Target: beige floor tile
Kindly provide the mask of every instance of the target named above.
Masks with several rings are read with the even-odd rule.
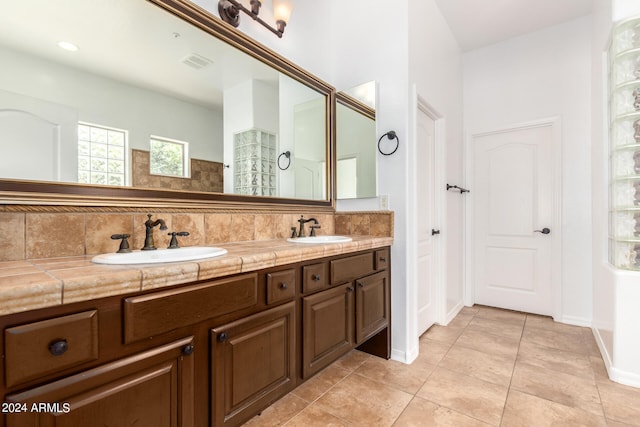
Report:
[[[580,335],[582,334],[583,330],[589,330],[587,328],[566,324],[554,321],[552,317],[532,314],[527,314],[525,325],[525,328],[536,328],[551,331],[565,333],[570,333]]]
[[[440,367],[496,384],[509,386],[514,366],[514,361],[512,357],[488,354],[477,350],[456,345],[455,344],[438,365]]]
[[[372,357],[376,357],[363,352],[357,350],[353,350],[345,355],[332,364],[334,365],[352,372],[362,365],[365,361]]]
[[[514,361],[518,351],[519,341],[518,339],[496,334],[490,333],[485,329],[469,325],[464,331],[456,342],[456,345],[472,348],[480,351],[503,356],[512,357]]]
[[[346,427],[354,425],[320,409],[314,405],[311,405],[303,410],[286,423],[286,427]]]
[[[415,394],[435,368],[434,364],[427,363],[424,358],[419,358],[409,365],[399,362],[391,360],[386,360],[376,357],[372,357],[360,366],[355,373],[396,388],[411,394]]]
[[[432,374],[415,396],[423,398],[437,404],[496,426],[500,421],[507,394],[508,387],[494,384],[438,367]]]
[[[635,426],[640,426],[640,389],[627,386],[610,381],[606,382],[599,382],[598,387],[604,410],[605,415],[608,420],[624,423]]]
[[[308,405],[305,401],[290,393],[281,399],[275,402],[274,404],[263,410],[261,414],[254,417],[243,425],[249,427],[276,426],[280,426],[284,424],[301,411]]]
[[[455,342],[463,331],[463,328],[448,327],[437,325],[432,325],[422,336],[431,340],[449,344],[451,344]]]
[[[551,371],[527,364],[518,362],[515,368],[510,388],[571,407],[578,408],[600,416],[604,416],[599,394],[594,381],[555,371]]]
[[[464,314],[460,313],[452,320],[447,325],[447,327],[462,328],[466,327],[469,323],[474,317],[474,315],[472,314]]]
[[[529,328],[525,327],[522,338],[522,342],[527,342],[539,345],[582,354],[588,354],[588,348],[585,343],[581,334],[568,333],[564,332],[549,330],[538,328]]]
[[[485,306],[479,306],[479,309],[475,316],[489,319],[515,323],[520,325],[524,324],[526,317],[525,313],[497,308]]]
[[[610,381],[608,373],[606,369],[605,363],[600,355],[596,356],[590,356],[591,365],[593,370],[596,381],[599,382],[601,381],[608,382]]]
[[[486,332],[492,333],[498,335],[502,335],[519,340],[521,338],[523,330],[523,325],[517,323],[509,322],[481,317],[475,316],[468,325],[486,329]]]
[[[295,389],[292,393],[310,403],[314,401],[336,384],[348,376],[352,371],[343,368],[334,364],[329,366]]]
[[[419,353],[418,358],[421,359],[428,363],[435,364],[439,363],[449,350],[451,348],[451,344],[432,340],[427,338],[423,335],[419,342]]]
[[[566,427],[592,427],[607,426],[604,417],[595,415],[585,411],[524,393],[519,392],[512,389],[509,394],[506,404],[501,426],[506,427],[545,427],[549,426]]]
[[[432,427],[436,426],[443,427],[454,427],[458,426],[471,427],[487,427],[491,425],[441,406],[437,405],[422,398],[416,397],[410,403],[402,414],[394,424],[394,427],[408,427],[419,426]]]
[[[333,415],[354,425],[365,426],[391,426],[411,400],[413,395],[356,374],[352,374],[331,389],[311,405],[322,411]]]
[[[460,310],[459,314],[473,314],[473,315],[477,314],[478,311],[480,306],[476,305],[474,306],[465,306]]]
[[[591,363],[591,356],[542,346],[528,342],[521,342],[519,349],[517,361],[542,368],[565,373],[593,380],[594,378],[594,372]]]

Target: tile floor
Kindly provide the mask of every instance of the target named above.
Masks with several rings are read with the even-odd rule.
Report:
[[[623,386],[608,380],[605,368],[590,329],[555,323],[550,318],[481,306],[467,307],[446,327],[435,325],[420,338],[420,356],[410,365],[385,360],[357,351],[348,354],[249,421],[246,426],[534,426],[613,426],[640,426],[640,389]]]

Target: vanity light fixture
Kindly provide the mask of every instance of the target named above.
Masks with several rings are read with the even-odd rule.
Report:
[[[276,28],[274,28],[258,16],[262,3],[258,0],[250,0],[251,9],[246,8],[243,4],[236,0],[219,0],[218,6],[219,15],[222,20],[238,28],[240,19],[239,15],[241,11],[247,14],[254,20],[258,22],[276,35],[281,38],[285,28],[289,20],[293,4],[293,0],[273,0],[274,16],[276,23]]]

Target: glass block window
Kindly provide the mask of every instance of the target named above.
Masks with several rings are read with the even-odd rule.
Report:
[[[150,140],[150,173],[156,175],[160,175],[180,177],[189,177],[188,158],[188,143],[186,142],[159,137],[152,136]]]
[[[78,123],[78,183],[124,186],[127,182],[126,165],[127,131],[96,125],[84,123]]]
[[[234,134],[234,194],[262,196],[277,196],[276,185],[276,134],[254,129]]]

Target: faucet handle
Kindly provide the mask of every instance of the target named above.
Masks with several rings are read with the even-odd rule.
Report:
[[[168,249],[175,249],[179,248],[177,237],[178,236],[184,237],[189,236],[189,232],[182,231],[184,232],[171,232],[167,234],[171,236],[170,245],[169,243]]]
[[[316,235],[316,229],[322,228],[321,227],[321,225],[317,224],[313,224],[315,225],[311,225],[310,228],[311,229],[310,234],[311,237],[315,237]]]
[[[298,237],[297,234],[296,227],[291,227],[291,238],[295,238]]]
[[[127,253],[131,252],[131,250],[127,239],[130,237],[130,234],[114,234],[109,237],[113,240],[121,240],[121,241],[118,252],[116,253]]]

